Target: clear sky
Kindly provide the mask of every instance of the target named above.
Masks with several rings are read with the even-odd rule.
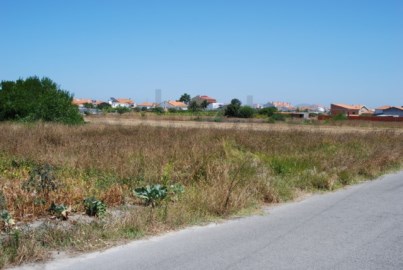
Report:
[[[192,95],[207,94],[223,102],[238,98],[245,102],[248,96],[253,96],[254,102],[287,101],[294,104],[305,103],[319,103],[327,106],[331,103],[364,104],[373,107],[380,105],[403,105],[403,1],[399,0],[229,0],[180,1],[176,0],[105,0],[0,0],[0,80],[13,80],[33,75],[49,77],[76,97],[106,100],[110,97],[131,97],[137,102],[154,101],[155,89],[162,89],[162,99],[178,99],[181,94],[186,92]]]

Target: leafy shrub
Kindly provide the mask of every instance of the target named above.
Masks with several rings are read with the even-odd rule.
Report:
[[[271,117],[269,117],[267,121],[267,123],[274,124],[276,121]]]
[[[23,189],[29,192],[35,191],[35,192],[43,194],[48,197],[49,192],[57,190],[60,185],[59,181],[55,178],[54,173],[53,167],[49,164],[45,164],[36,167],[32,170],[31,170],[29,179],[24,182],[22,186]]]
[[[283,114],[274,114],[271,116],[271,120],[272,119],[276,121],[285,121],[285,117],[286,118]]]
[[[4,210],[0,211],[0,217],[2,225],[1,223],[0,226],[0,230],[3,229],[7,230],[11,228],[11,227],[15,225],[15,221],[14,220],[10,214],[7,210]]]
[[[339,113],[341,114],[334,115],[332,116],[332,120],[336,121],[340,121],[347,120],[348,118],[345,114]]]
[[[239,110],[238,117],[245,118],[252,118],[254,116],[255,112],[255,111],[252,107],[248,106],[242,106]]]
[[[162,200],[167,196],[167,189],[165,186],[158,184],[154,185],[148,185],[145,187],[136,188],[134,191],[134,195],[144,200],[145,205],[150,205],[154,207]]]
[[[84,205],[86,210],[86,214],[90,216],[92,216],[103,217],[106,213],[106,204],[105,204],[101,201],[100,201],[93,197],[89,197],[84,200]]]
[[[271,117],[276,111],[277,113],[277,108],[275,107],[270,107],[266,108],[263,108],[258,111],[258,114],[263,115],[267,115],[265,116]]]
[[[123,114],[131,111],[130,109],[126,107],[119,106],[115,108],[115,109],[118,114]]]
[[[153,112],[157,114],[164,114],[165,112],[164,108],[160,107],[156,107],[152,109],[152,113]]]
[[[58,218],[60,218],[64,220],[66,220],[68,219],[68,215],[71,211],[71,208],[66,206],[62,204],[58,205],[53,202],[52,203],[50,209],[49,207],[49,212],[54,215]]]

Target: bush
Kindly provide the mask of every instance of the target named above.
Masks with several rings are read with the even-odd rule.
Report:
[[[100,201],[93,197],[89,197],[84,200],[84,204],[86,211],[87,215],[92,216],[102,217],[105,215],[106,211],[106,204],[105,204],[101,201]]]
[[[332,115],[332,120],[337,121],[341,121],[346,120],[349,118],[344,114],[341,113],[333,116]]]
[[[285,117],[286,119],[285,115],[281,114],[274,114],[271,116],[271,120],[272,119],[276,121],[285,121]]]
[[[160,107],[156,107],[152,109],[152,113],[153,112],[157,114],[164,114],[165,112],[164,108]]]
[[[155,185],[147,185],[146,187],[136,188],[134,191],[134,195],[144,200],[145,205],[150,205],[154,207],[162,200],[167,196],[167,188],[162,185],[159,184]]]
[[[273,107],[267,107],[269,108],[264,108],[259,110],[258,113],[260,115],[265,115],[269,117],[271,117],[276,111],[277,113],[277,108]]]
[[[29,77],[26,80],[20,79],[16,81],[2,81],[0,85],[0,121],[5,120],[9,120],[36,121],[40,120],[45,121],[59,122],[69,124],[74,124],[83,123],[83,119],[78,110],[77,106],[72,104],[72,95],[68,92],[59,88],[53,81],[48,78]]]
[[[252,107],[246,106],[242,106],[239,111],[238,117],[245,118],[252,118],[254,116],[255,112],[255,111]]]
[[[239,112],[241,107],[241,101],[240,101],[237,99],[232,99],[230,104],[225,107],[224,115],[230,117],[237,117],[239,116]]]
[[[115,109],[117,113],[122,114],[126,113],[131,111],[130,108],[119,106],[117,107],[115,108],[117,109]]]

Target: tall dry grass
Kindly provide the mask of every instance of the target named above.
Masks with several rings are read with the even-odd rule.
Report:
[[[331,190],[364,178],[372,178],[392,169],[399,169],[403,163],[403,141],[400,133],[389,131],[358,133],[349,132],[332,134],[316,131],[260,131],[180,128],[112,126],[102,125],[67,126],[54,124],[24,124],[2,123],[0,127],[0,186],[9,211],[18,220],[26,221],[48,216],[47,210],[52,202],[70,205],[77,211],[83,211],[82,201],[84,197],[95,196],[105,201],[109,207],[141,205],[132,193],[134,188],[154,183],[182,183],[185,187],[185,192],[180,201],[164,205],[154,210],[139,206],[126,212],[130,213],[122,216],[110,216],[106,225],[78,225],[64,229],[49,227],[46,234],[39,232],[31,233],[26,242],[41,249],[54,248],[62,246],[86,250],[88,246],[81,235],[85,235],[92,246],[102,246],[105,241],[122,238],[133,238],[146,234],[229,215],[258,206],[264,202],[278,202],[291,199],[302,191]],[[58,189],[47,194],[39,194],[22,188],[34,167],[50,163],[55,169],[55,176],[60,185]],[[43,252],[26,254],[26,244],[17,248],[14,255],[3,257],[4,264],[42,258]],[[38,204],[38,197],[46,199]],[[6,244],[3,250],[11,250]]]

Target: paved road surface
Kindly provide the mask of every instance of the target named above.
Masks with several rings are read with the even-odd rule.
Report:
[[[138,241],[122,247],[117,247],[101,253],[94,253],[71,259],[58,260],[45,265],[37,265],[34,269],[165,269],[295,269],[403,269],[403,171],[397,174],[385,176],[378,180],[365,183],[332,193],[313,196],[301,202],[287,204],[269,209],[268,214],[235,220],[216,225],[192,228],[143,241]]]

